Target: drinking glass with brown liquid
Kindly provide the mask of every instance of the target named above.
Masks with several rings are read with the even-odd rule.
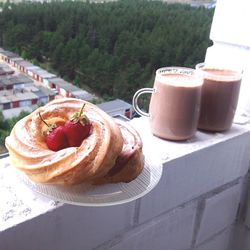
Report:
[[[133,107],[138,114],[149,117],[149,121],[152,133],[161,138],[171,140],[185,140],[190,138],[196,133],[199,115],[202,81],[200,77],[195,74],[195,70],[189,68],[177,67],[166,67],[157,69],[153,88],[144,88],[137,91],[133,98]],[[137,106],[139,96],[146,93],[152,94],[151,97],[149,107],[149,114],[143,111]]]
[[[232,125],[235,113],[237,106],[241,82],[242,76],[242,72],[234,70],[207,66],[203,63],[201,63],[196,65],[197,74],[198,74],[203,78],[203,82],[201,102],[201,107],[199,120],[198,124],[198,128],[204,130],[215,132],[224,131],[230,129]]]

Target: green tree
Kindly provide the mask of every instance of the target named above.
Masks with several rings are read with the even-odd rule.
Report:
[[[17,122],[18,121],[30,113],[23,111],[17,116],[9,119],[4,119],[4,117],[2,111],[0,111],[0,146],[4,147],[5,142],[5,138],[9,135],[12,129]],[[0,147],[0,152],[2,151]]]
[[[208,37],[213,16],[213,10],[204,8],[194,8],[189,5],[181,4],[169,4],[163,1],[129,0],[123,0],[99,4],[93,4],[89,2],[53,1],[49,3],[29,3],[11,4],[11,10],[5,6],[0,16],[0,30],[1,34],[0,41],[4,48],[11,49],[23,54],[28,59],[51,64],[53,71],[57,72],[63,77],[72,81],[76,79],[79,87],[86,86],[100,96],[107,98],[119,98],[131,101],[133,93],[139,88],[152,83],[152,79],[157,68],[167,66],[180,66],[193,67],[197,63],[203,61],[207,47],[212,44]]]

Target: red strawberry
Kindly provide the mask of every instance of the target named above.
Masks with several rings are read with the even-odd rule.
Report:
[[[66,148],[69,146],[68,142],[67,137],[64,131],[64,127],[63,126],[59,126],[54,129],[49,133],[48,134],[45,139],[47,145],[49,149],[54,151],[58,151],[62,149]]]
[[[79,112],[75,113],[72,117],[70,121],[66,122],[64,126],[64,130],[66,134],[68,140],[69,146],[74,147],[79,147],[84,139],[88,137],[90,133],[92,125],[91,124],[88,118],[83,112],[84,104]]]
[[[39,114],[40,118],[44,124],[48,127],[47,131],[44,133],[45,137],[45,141],[49,149],[54,151],[58,151],[65,148],[69,146],[68,142],[67,137],[64,131],[64,127],[59,125],[59,123],[57,124],[53,124],[49,125],[42,117],[40,113]]]
[[[84,139],[87,138],[90,132],[91,126],[91,124],[83,124],[79,122],[75,122],[69,121],[65,123],[64,130],[66,134],[68,140],[69,146],[74,147],[79,147]]]

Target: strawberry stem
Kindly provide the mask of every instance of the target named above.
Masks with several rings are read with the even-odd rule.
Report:
[[[40,118],[44,124],[48,127],[50,127],[50,126],[43,118],[40,113],[41,112],[38,113]]]
[[[79,114],[79,116],[80,118],[83,112],[83,110],[86,104],[84,103],[81,108]]]
[[[81,118],[83,115],[83,111],[86,104],[87,103],[84,103],[81,108],[79,112],[74,113],[70,120],[73,121],[78,122]]]
[[[55,124],[49,125],[43,118],[40,113],[41,112],[38,113],[41,120],[48,128],[47,133],[51,132],[51,131],[57,127],[57,125]]]

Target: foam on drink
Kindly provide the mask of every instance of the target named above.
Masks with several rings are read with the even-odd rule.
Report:
[[[170,73],[166,74],[160,74],[156,76],[157,80],[163,83],[176,86],[191,87],[196,86],[200,86],[201,84],[201,79],[197,76],[193,74],[186,74]]]

